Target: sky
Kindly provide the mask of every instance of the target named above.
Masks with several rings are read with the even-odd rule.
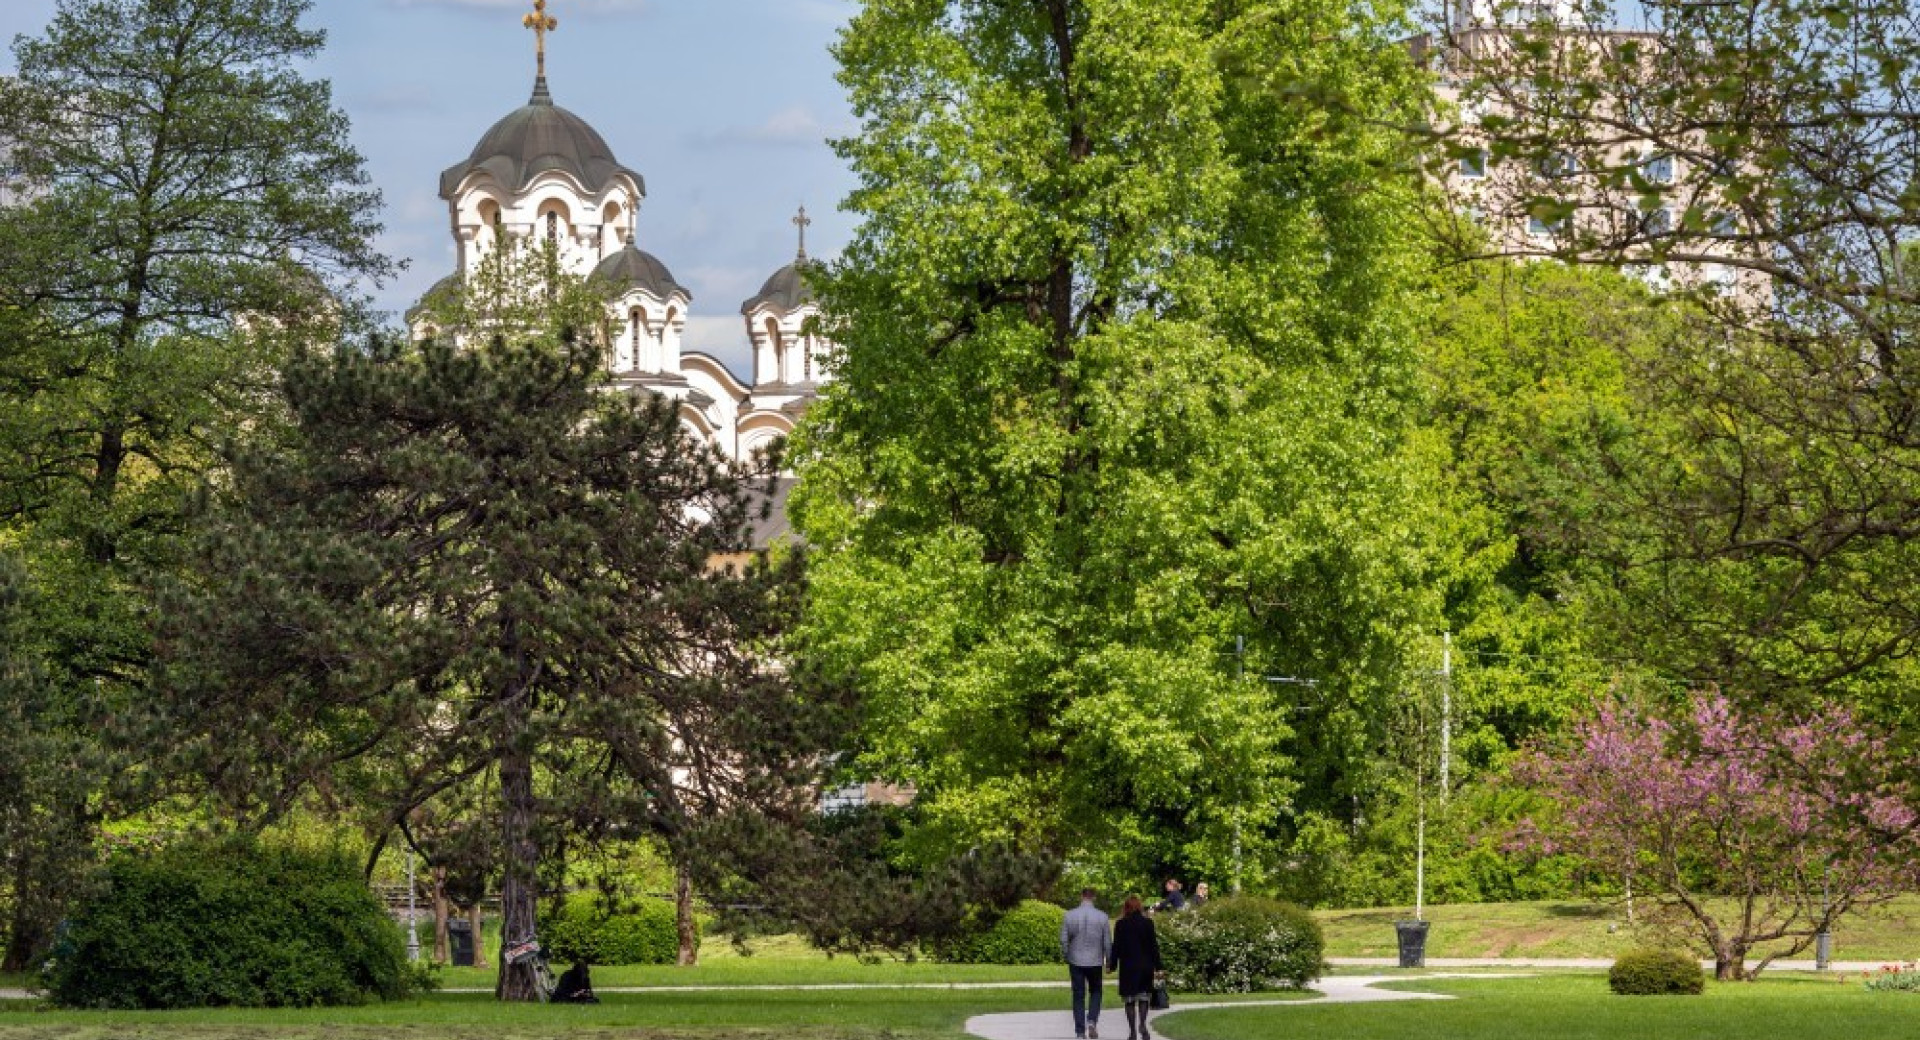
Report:
[[[854,222],[837,207],[855,182],[825,141],[854,127],[828,48],[857,6],[855,0],[548,0],[560,28],[548,37],[548,79],[556,103],[580,115],[605,137],[621,162],[644,175],[648,193],[639,218],[638,244],[661,259],[693,296],[685,348],[714,354],[740,375],[751,374],[739,305],[796,252],[794,214],[802,203],[809,210],[808,253],[831,258],[849,239]],[[384,203],[382,250],[409,265],[398,279],[371,292],[378,307],[398,314],[454,267],[447,204],[437,197],[439,172],[464,158],[493,122],[525,103],[534,79],[535,39],[520,23],[532,0],[314,0],[307,24],[327,31],[327,46],[309,73],[329,80]],[[60,0],[0,0],[0,41],[42,34]],[[14,68],[10,45],[0,57],[0,71]]]

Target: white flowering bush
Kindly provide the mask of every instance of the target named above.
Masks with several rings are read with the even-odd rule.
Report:
[[[1302,988],[1322,974],[1324,941],[1319,925],[1302,907],[1258,897],[1233,897],[1214,900],[1201,909],[1159,915],[1155,920],[1170,988],[1181,991],[1200,993],[1233,993],[1285,988]]]

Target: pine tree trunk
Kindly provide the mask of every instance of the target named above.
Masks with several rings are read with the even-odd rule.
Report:
[[[520,639],[518,619],[509,615],[502,622],[502,647],[516,667],[509,687],[502,691],[499,771],[502,800],[503,879],[502,884],[502,948],[496,995],[501,1001],[528,1002],[541,1000],[532,957],[510,964],[505,952],[516,944],[536,940],[536,917],[538,852],[534,835],[536,803],[533,785],[533,751],[528,733],[536,669]]]
[[[524,720],[516,719],[502,754],[500,772],[503,801],[503,840],[505,851],[502,890],[502,952],[497,997],[503,1001],[527,1002],[540,1000],[531,959],[509,964],[504,951],[517,943],[535,939],[537,885],[536,878],[537,853],[532,834],[535,810],[531,757],[523,739]]]
[[[679,945],[677,963],[681,966],[695,966],[698,956],[698,937],[693,905],[691,881],[685,866],[676,866],[676,918]]]
[[[447,868],[443,865],[436,865],[431,868],[434,926],[433,963],[444,965],[450,962],[450,949],[449,926],[450,907],[446,889]]]

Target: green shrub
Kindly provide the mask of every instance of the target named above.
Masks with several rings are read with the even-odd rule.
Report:
[[[53,1003],[79,1008],[160,1009],[218,1006],[285,1007],[349,1004],[402,997],[429,982],[405,962],[403,935],[344,855],[291,850],[238,840],[184,842],[154,853],[123,853],[108,862],[97,890],[77,906],[41,977]]]
[[[679,946],[676,909],[672,903],[661,899],[640,899],[628,904],[612,904],[594,897],[576,897],[566,900],[562,908],[541,918],[540,935],[553,963],[569,963],[576,960],[599,965],[672,964],[677,962]]]
[[[951,963],[1007,965],[1031,965],[1057,963],[1061,957],[1059,935],[1065,911],[1057,905],[1040,901],[1028,900],[1009,910],[988,926],[970,928],[959,937],[941,945],[936,952],[939,959]]]
[[[1319,925],[1303,907],[1268,899],[1244,896],[1217,898],[1199,910],[1160,914],[1154,919],[1171,989],[1203,993],[1247,992],[1278,988],[1302,988],[1322,974],[1324,939]]]
[[[1640,949],[1627,952],[1616,959],[1609,972],[1609,986],[1615,994],[1629,995],[1701,994],[1704,989],[1704,973],[1698,961],[1686,953],[1668,949]]]

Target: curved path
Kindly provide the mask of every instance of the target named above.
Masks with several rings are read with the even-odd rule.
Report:
[[[1377,983],[1416,981],[1407,975],[1331,977],[1323,978],[1313,988],[1322,995],[1320,999],[1268,1000],[1225,1002],[1176,1003],[1174,1007],[1153,1016],[1155,1022],[1163,1015],[1192,1010],[1222,1008],[1320,1005],[1324,1004],[1454,999],[1444,994],[1374,988]],[[970,1035],[988,1040],[1060,1040],[1073,1037],[1071,1010],[993,1014],[977,1016],[966,1021],[965,1028]],[[1103,1007],[1102,1019],[1110,1031],[1124,1028],[1124,1011],[1117,1005]],[[1448,975],[1425,975],[1417,979],[1463,977],[1483,978],[1506,977],[1477,973],[1470,976]],[[1115,1037],[1125,1033],[1109,1032]]]

